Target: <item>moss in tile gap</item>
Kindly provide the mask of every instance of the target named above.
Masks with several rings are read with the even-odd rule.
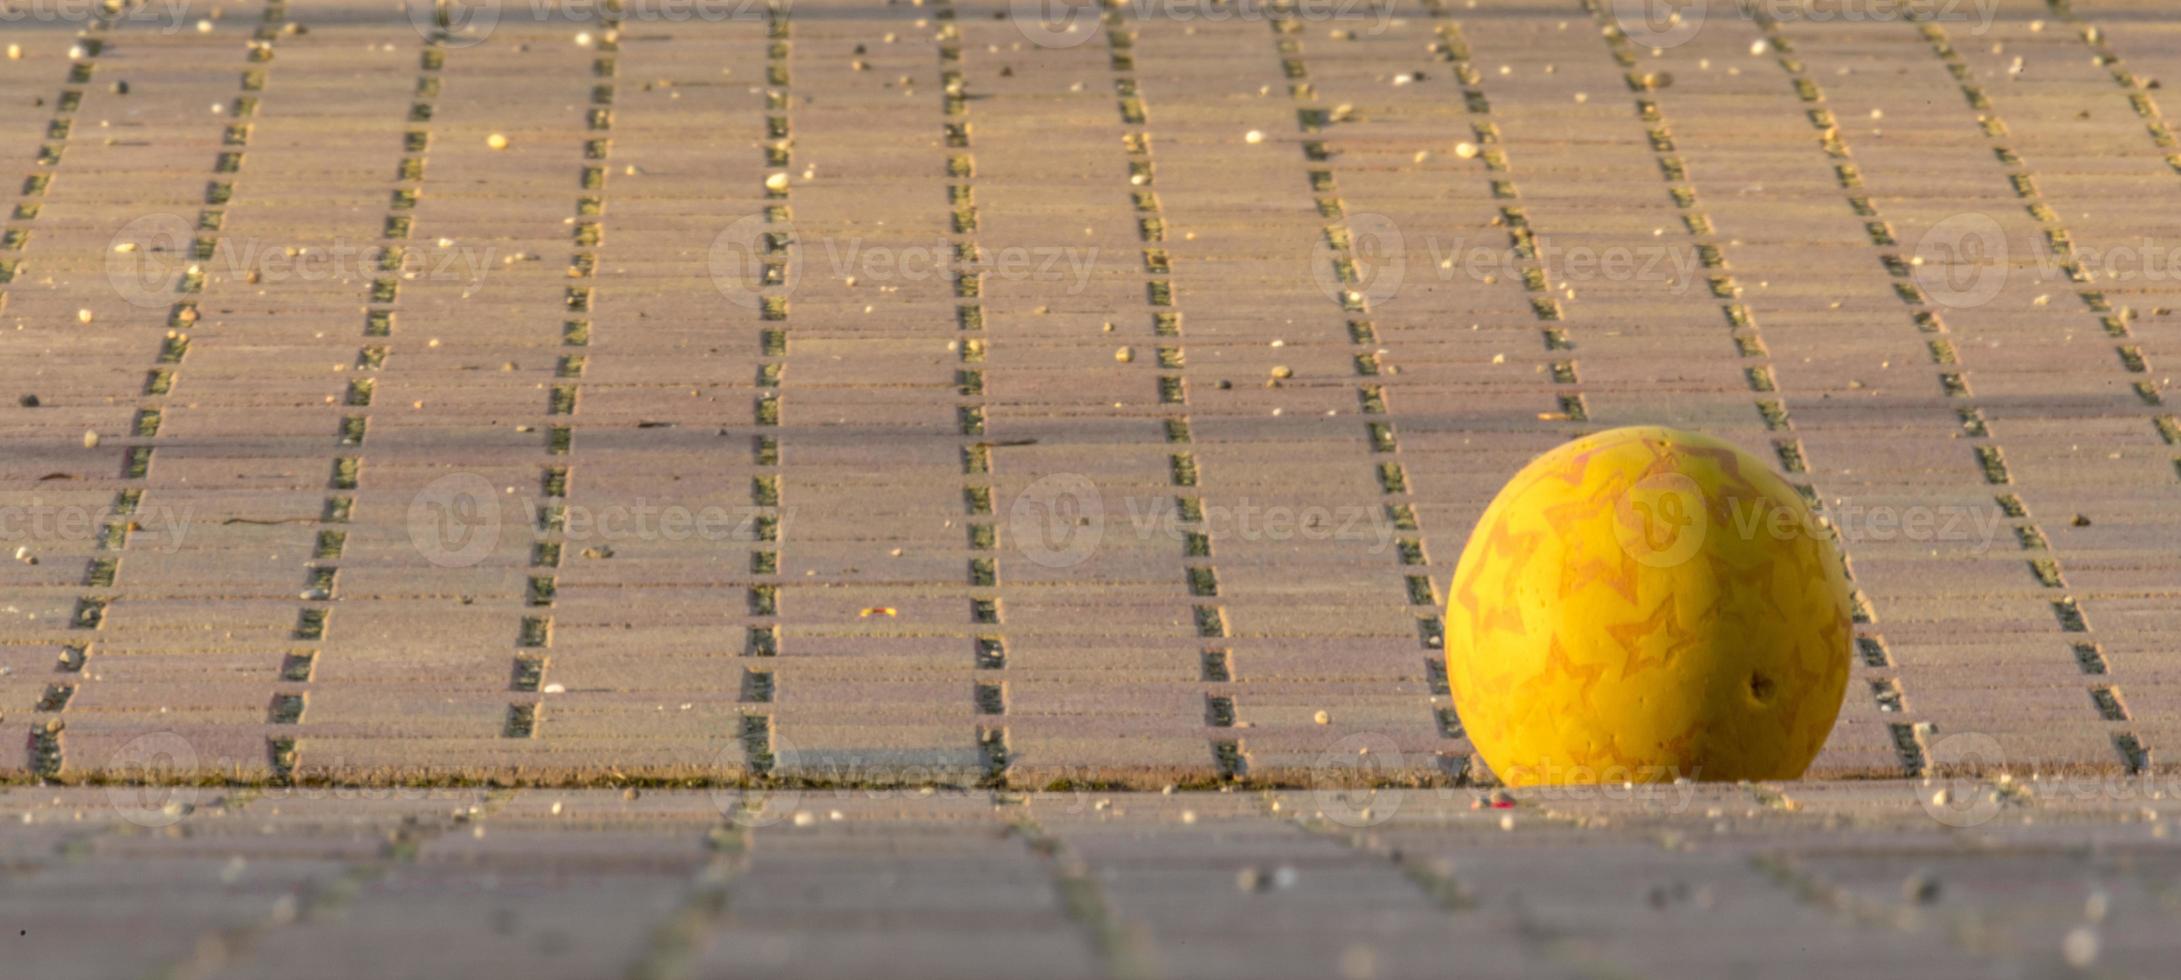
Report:
[[[2114,734],[2112,741],[2116,751],[2122,758],[2126,771],[2131,775],[2141,774],[2147,769],[2151,762],[2149,751],[2143,747],[2138,737],[2133,733],[2123,732]]]
[[[127,479],[147,479],[153,456],[155,447],[146,446],[130,447],[125,457],[122,476]]]
[[[1200,679],[1207,682],[1222,683],[1230,682],[1232,678],[1229,655],[1227,651],[1222,649],[1209,649],[1200,652]]]
[[[1783,471],[1789,473],[1805,473],[1807,469],[1802,447],[1797,440],[1787,438],[1774,440],[1775,451]]]
[[[1165,237],[1165,224],[1162,217],[1155,215],[1140,216],[1137,222],[1137,227],[1140,240],[1144,242],[1162,242]]]
[[[777,515],[755,515],[751,521],[753,540],[760,542],[775,542],[779,540],[780,521]]]
[[[751,551],[750,558],[750,572],[754,575],[775,575],[778,571],[778,553],[771,550],[760,549]]]
[[[278,725],[291,725],[300,723],[305,707],[305,696],[300,693],[281,692],[273,695],[268,706],[268,723]]]
[[[564,466],[549,466],[542,469],[541,492],[547,498],[564,498],[568,495],[569,485],[569,469]]]
[[[1562,319],[1562,312],[1558,302],[1546,297],[1533,297],[1530,302],[1534,316],[1541,321],[1555,322]]]
[[[297,622],[293,630],[293,639],[303,641],[316,641],[323,638],[330,611],[323,608],[307,608],[299,611]]]
[[[993,495],[990,486],[972,486],[964,488],[965,511],[972,515],[989,515],[993,513]]]
[[[997,562],[991,557],[980,557],[969,560],[969,581],[972,586],[981,587],[994,587],[997,583]]]
[[[751,496],[753,505],[761,507],[778,507],[781,498],[780,477],[775,474],[761,474],[753,477],[751,483]]]
[[[163,418],[160,410],[152,408],[138,410],[132,426],[135,436],[148,438],[157,436]]]
[[[2032,558],[2028,564],[2034,579],[2042,586],[2048,588],[2061,588],[2065,585],[2057,561],[2049,557]]]
[[[1581,393],[1561,394],[1558,399],[1562,414],[1570,421],[1588,421],[1587,401]]]
[[[557,596],[557,578],[548,576],[531,576],[528,580],[527,603],[535,608],[552,606]]]
[[[984,391],[984,380],[981,370],[973,369],[958,369],[955,373],[956,385],[958,394],[967,397],[981,396]]]
[[[2144,373],[2148,371],[2147,363],[2140,349],[2133,345],[2122,345],[2115,348],[2116,352],[2124,368],[2131,373]]]
[[[537,532],[543,534],[552,534],[565,532],[567,523],[567,508],[565,502],[557,501],[547,501],[539,505],[536,512],[535,525]]]
[[[1165,438],[1168,443],[1175,444],[1187,443],[1191,441],[1192,435],[1189,422],[1186,418],[1176,417],[1170,417],[1162,421]]]
[[[2100,645],[2093,642],[2079,642],[2072,644],[2072,651],[2082,673],[2086,675],[2106,675],[2109,670],[2108,662]]]
[[[118,558],[104,557],[94,559],[88,563],[83,585],[92,588],[110,588],[114,584],[118,571]]]
[[[780,450],[777,438],[769,435],[761,435],[752,438],[752,465],[763,467],[778,466],[780,461]]]
[[[2011,477],[2001,449],[1995,445],[1983,445],[1975,447],[1976,455],[1988,484],[2002,485],[2011,483]]]
[[[564,547],[558,542],[538,542],[533,544],[530,567],[545,568],[555,568],[559,566]]]
[[[1198,605],[1193,608],[1196,632],[1199,637],[1226,637],[1228,629],[1224,612],[1220,607],[1209,605]]]
[[[2048,541],[2039,528],[2031,524],[2025,524],[2014,527],[2019,547],[2023,550],[2049,550]]]
[[[1184,553],[1185,557],[1196,558],[1209,558],[1212,554],[1212,542],[1208,534],[1199,530],[1187,530],[1183,532]]]
[[[1200,597],[1214,597],[1219,594],[1216,572],[1210,566],[1192,566],[1187,569],[1188,582],[1191,594]]]
[[[331,488],[338,490],[353,490],[357,488],[361,460],[355,457],[341,457],[335,459],[330,480]]]
[[[313,553],[313,558],[321,560],[334,560],[340,558],[344,550],[347,537],[346,532],[335,530],[321,530],[318,534]]]
[[[981,406],[958,406],[957,413],[958,429],[962,435],[977,436],[985,434],[985,413]]]
[[[1006,665],[1006,649],[1004,639],[998,636],[982,635],[973,639],[974,664],[979,669],[1003,669]]]
[[[2141,402],[2149,406],[2159,406],[2163,404],[2162,397],[2154,384],[2147,381],[2133,382],[2132,387]]]
[[[282,682],[293,683],[306,683],[312,679],[316,656],[315,651],[307,650],[297,650],[285,654],[279,671],[279,677]]]
[[[85,597],[79,599],[72,615],[71,627],[75,629],[96,630],[101,626],[107,605],[107,601],[103,599]]]
[[[1170,478],[1173,486],[1192,487],[1198,484],[1198,468],[1193,453],[1185,452],[1170,453]]]
[[[503,737],[527,739],[534,737],[539,718],[540,705],[527,703],[509,705],[503,728]]]
[[[95,543],[96,550],[103,552],[115,552],[123,550],[126,545],[131,523],[123,519],[109,522],[102,526],[99,537]]]
[[[1384,506],[1385,517],[1397,531],[1419,531],[1419,524],[1412,505],[1405,503],[1389,503]]]
[[[345,404],[350,407],[366,407],[370,405],[375,391],[376,383],[374,379],[365,378],[351,379],[346,395]]]
[[[335,524],[348,523],[351,519],[354,511],[355,497],[343,495],[332,495],[327,498],[321,512],[321,523]]]
[[[966,526],[968,545],[972,551],[992,551],[996,545],[996,530],[993,525],[984,523],[971,523]]]
[[[1437,602],[1435,591],[1428,577],[1423,575],[1408,575],[1406,579],[1409,600],[1412,605],[1427,606],[1435,606]]]
[[[2056,617],[2064,632],[2087,632],[2087,623],[2074,597],[2068,596],[2051,601],[2051,605]]]
[[[1155,335],[1161,337],[1175,337],[1181,334],[1181,313],[1173,311],[1155,311],[1152,315],[1153,330]]]
[[[964,474],[973,475],[989,473],[992,469],[990,446],[984,443],[977,443],[962,447],[961,451],[962,469]]]
[[[743,655],[749,657],[771,657],[778,655],[779,639],[778,627],[773,625],[747,627]]]
[[[997,598],[971,598],[972,621],[981,624],[995,624],[1000,621],[999,604]]]

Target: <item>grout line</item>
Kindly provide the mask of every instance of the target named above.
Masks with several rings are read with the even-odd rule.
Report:
[[[1445,675],[1443,618],[1407,467],[1403,461],[1391,410],[1392,394],[1378,382],[1384,352],[1371,316],[1368,296],[1354,289],[1344,289],[1338,301],[1351,348],[1364,434],[1377,458],[1373,468],[1384,516],[1396,533],[1396,555],[1404,575],[1404,597],[1417,633],[1436,728],[1442,739],[1452,743],[1464,737],[1452,705]],[[1323,134],[1341,113],[1322,108],[1308,74],[1294,0],[1276,0],[1268,19],[1296,115],[1309,182],[1337,281],[1348,287],[1359,285],[1351,231],[1332,169],[1316,166],[1333,155]],[[1457,782],[1474,770],[1465,751],[1459,760],[1441,751],[1436,760]],[[1542,321],[1559,319],[1558,304],[1547,295],[1532,298],[1533,309]],[[1527,247],[1527,227],[1514,222],[1509,229],[1519,248]],[[1581,415],[1581,394],[1562,395],[1562,403]],[[1436,703],[1440,697],[1450,698],[1443,709]]]
[[[1891,278],[1894,295],[1907,307],[1913,324],[1923,336],[1944,397],[1960,401],[1957,411],[1977,462],[2003,513],[2019,521],[2015,531],[2025,551],[2047,551],[2044,535],[2017,494],[2007,488],[2014,484],[2004,453],[1972,391],[1967,368],[1938,308],[1914,279],[1912,263],[1895,252],[1882,252],[1879,259]],[[1890,224],[1863,190],[1863,178],[1819,83],[1810,76],[1780,24],[1765,11],[1743,0],[1745,15],[1754,21],[1775,55],[1774,62],[1788,78],[1807,111],[1807,120],[1820,135],[1820,146],[1834,162],[1835,177],[1847,204],[1863,221],[1872,244],[1882,250],[1901,247]],[[2064,634],[2089,634],[2090,628],[2076,597],[2068,593],[2057,559],[2032,558],[2026,563],[2035,580],[2045,589],[2046,600]],[[1911,773],[1928,773],[1929,747],[1925,739],[1936,728],[1929,722],[1892,724],[1896,744],[1905,764],[1912,756],[1920,763]],[[2123,754],[2123,762],[2133,768],[2134,761]]]
[[[118,597],[116,589],[134,517],[146,491],[164,411],[191,343],[187,329],[198,321],[198,298],[206,280],[194,263],[177,280],[166,333],[139,395],[128,447],[123,452],[120,479],[134,485],[117,493],[93,547],[98,554],[87,562],[83,588],[71,615],[70,630],[91,634],[79,643],[64,644],[56,671],[71,678],[51,684],[36,709],[46,718],[34,724],[28,743],[30,771],[38,779],[57,777],[66,766],[64,711],[77,689],[76,678],[95,676],[84,669],[94,650],[92,639],[103,627],[108,609]],[[267,82],[273,46],[286,15],[286,0],[266,0],[261,18],[246,47],[246,67],[226,117],[225,134],[205,192],[205,206],[199,212],[192,249],[192,263],[212,259],[241,167],[261,93]],[[51,174],[41,174],[25,182],[25,198],[43,195]],[[70,85],[85,84],[93,75],[88,60],[71,68]],[[98,23],[110,24],[119,7],[108,4]],[[73,98],[64,90],[61,106],[72,108],[80,102],[80,89]],[[94,38],[84,47],[95,56],[100,43]]]
[[[276,731],[266,737],[267,758],[277,785],[292,781],[301,762],[301,725],[308,708],[310,687],[331,630],[340,562],[346,549],[364,462],[362,450],[367,436],[374,393],[389,359],[389,347],[381,342],[393,334],[403,265],[413,224],[413,210],[421,193],[430,140],[429,126],[441,84],[447,29],[442,8],[440,24],[422,42],[413,98],[403,134],[403,149],[382,227],[377,272],[367,292],[361,344],[354,368],[357,379],[349,384],[343,403],[352,410],[344,414],[335,432],[335,455],[312,556],[307,563],[302,605],[291,640],[301,644],[284,655],[267,710],[267,721]]]
[[[794,248],[793,215],[788,202],[792,146],[790,72],[792,2],[768,0],[766,15],[768,43],[765,163],[781,180],[766,179],[765,227],[759,252],[764,256],[758,278],[760,328],[756,384],[760,391],[753,402],[753,425],[762,433],[753,437],[751,503],[755,513],[747,607],[754,623],[747,628],[743,657],[769,659],[779,655],[782,631],[778,620],[781,595],[779,544],[782,530],[783,452],[777,430],[783,413],[781,386],[790,349],[789,297],[794,281],[790,249]],[[751,666],[743,672],[743,701],[746,705],[739,733],[746,772],[753,777],[769,777],[776,766],[775,719],[769,706],[777,695],[776,670]]]
[[[42,209],[42,202],[56,177],[75,127],[75,115],[85,97],[83,87],[93,80],[98,58],[111,47],[103,37],[123,11],[123,0],[102,0],[96,15],[86,25],[76,46],[82,53],[71,52],[69,72],[56,99],[54,112],[47,122],[44,140],[39,143],[30,174],[25,178],[4,228],[0,228],[0,311],[5,309],[8,286],[23,272],[22,257],[33,237],[34,223]]]
[[[640,956],[624,974],[631,980],[665,980],[692,975],[703,954],[710,948],[711,931],[728,916],[734,879],[748,869],[755,837],[752,828],[766,804],[761,792],[744,796],[722,822],[709,829],[703,845],[708,857],[700,864],[688,894],[653,931]],[[788,2],[767,2],[768,18],[776,13],[785,20]]]
[[[569,461],[574,445],[575,429],[566,423],[577,413],[593,330],[596,273],[603,226],[622,6],[621,0],[606,0],[596,9],[600,24],[591,71],[594,81],[586,114],[585,159],[571,232],[573,247],[565,278],[563,344],[546,410],[546,461],[540,467],[540,492],[543,500],[537,513],[524,604],[531,611],[522,617],[511,665],[510,700],[502,730],[503,738],[538,738],[554,622],[551,610],[558,597],[558,569],[565,558],[567,511],[574,471]]]
[[[971,150],[969,100],[962,71],[963,49],[953,0],[932,0],[942,88],[943,142],[947,148],[954,294],[958,327],[964,335],[956,348],[962,366],[956,372],[966,533],[971,553],[967,572],[973,623],[990,628],[972,636],[974,673],[983,680],[972,683],[971,710],[983,718],[985,707],[998,707],[991,717],[1004,719],[1008,642],[1001,626],[1003,610],[998,592],[1000,572],[993,498],[994,455],[988,439],[984,373],[986,312],[983,305],[983,257],[977,241],[978,211],[974,194],[975,163]],[[978,722],[975,742],[986,786],[1006,787],[1012,760],[1005,721]],[[979,691],[996,684],[1002,693],[995,706]]]
[[[210,929],[195,942],[184,959],[161,972],[163,980],[197,980],[218,976],[253,952],[266,936],[287,927],[338,920],[365,887],[395,874],[400,867],[416,864],[423,847],[458,826],[471,826],[480,837],[484,831],[482,821],[502,807],[512,796],[504,791],[484,794],[484,803],[455,811],[450,817],[427,822],[417,815],[407,815],[389,832],[385,833],[377,851],[369,858],[348,861],[338,876],[330,880],[306,877],[262,918],[243,927]],[[238,816],[245,811],[233,806],[224,808]]]
[[[2163,152],[2163,161],[2177,174],[2181,174],[2181,139],[2150,93],[2159,83],[2154,80],[2138,78],[2125,64],[2102,30],[2074,11],[2071,0],[2046,0],[2054,14],[2077,29],[2077,35],[2093,53],[2094,63],[2106,69],[2117,86],[2126,91],[2132,111],[2144,121],[2145,134],[2155,148]]]
[[[2004,139],[2010,130],[1983,88],[1971,80],[1972,70],[1951,43],[1941,24],[1912,16],[1933,53],[1944,62],[1971,108],[1978,112],[1979,122],[1995,161],[2006,168],[2009,184],[2029,215],[2038,222],[2046,247],[2059,259],[2087,313],[2097,318],[2103,334],[2114,340],[2115,366],[2126,374],[2142,376],[2131,382],[2130,392],[2149,410],[2151,430],[2170,446],[2181,436],[2171,416],[2161,416],[2158,411],[2163,402],[2156,383],[2149,380],[2150,366],[2128,327],[2134,311],[2126,306],[2115,308],[2076,257],[2073,235],[2040,189],[2031,168]],[[2078,599],[2062,597],[2074,604],[2074,618],[2062,617],[2064,627],[2072,622],[2084,636],[2075,646],[2077,664],[2087,677],[2107,677],[2111,666],[2094,636]],[[2066,588],[2058,555],[2041,533],[2020,539],[2025,550],[2042,553],[2027,559],[2034,577],[2049,590]],[[2137,732],[2124,728],[2109,735],[2128,773],[2140,773],[2148,767],[2150,751]],[[2100,681],[2089,682],[2092,705],[2106,721],[2131,721],[2118,685]],[[2154,134],[2164,124],[2154,121]]]
[[[1153,943],[1138,930],[1123,923],[1115,914],[1101,884],[1084,859],[1036,820],[1029,805],[1018,798],[1009,800],[995,799],[995,806],[1011,807],[1015,812],[1007,818],[1012,831],[1032,853],[1049,866],[1052,882],[1067,918],[1084,932],[1104,976],[1124,980],[1164,976]]]
[[[1822,511],[1822,498],[1811,483],[1812,468],[1776,376],[1775,367],[1754,311],[1741,302],[1742,289],[1680,155],[1661,102],[1656,98],[1658,75],[1638,70],[1639,48],[1628,39],[1598,0],[1583,0],[1615,62],[1621,67],[1639,119],[1645,125],[1653,157],[1684,229],[1706,270],[1710,295],[1716,300],[1731,331],[1758,416],[1771,433],[1776,466],[1809,507]],[[1909,710],[1896,665],[1879,627],[1875,606],[1856,582],[1852,560],[1837,527],[1828,520],[1821,522],[1842,557],[1843,570],[1851,587],[1856,649],[1871,696],[1881,714],[1898,714]],[[1910,754],[1897,740],[1892,745],[1907,776],[1921,775],[1925,760],[1920,749]]]
[[[1197,491],[1203,468],[1192,449],[1193,421],[1190,411],[1182,312],[1172,279],[1172,260],[1165,246],[1167,224],[1155,187],[1157,171],[1147,119],[1149,110],[1135,68],[1134,45],[1139,31],[1129,26],[1125,0],[1101,0],[1103,25],[1129,171],[1130,192],[1144,268],[1144,282],[1156,352],[1158,402],[1172,413],[1162,422],[1169,452],[1169,475],[1182,541],[1183,578],[1192,600],[1206,726],[1211,728],[1209,750],[1220,784],[1246,779],[1249,766],[1247,746],[1235,733],[1240,716],[1235,663],[1214,560],[1215,541],[1205,520],[1206,504]]]

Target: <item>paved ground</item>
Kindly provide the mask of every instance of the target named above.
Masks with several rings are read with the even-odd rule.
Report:
[[[1771,952],[1980,975],[2034,975],[2078,963],[2149,972],[2174,906],[2152,794],[2181,735],[2181,440],[2165,366],[2181,349],[2181,258],[2171,221],[2181,158],[2159,80],[2181,76],[2181,18],[2154,1],[1877,5],[1696,2],[1671,21],[1610,0],[1101,7],[957,2],[451,7],[340,0],[105,7],[14,0],[0,26],[0,144],[17,164],[0,209],[0,723],[22,739],[0,767],[29,828],[2,836],[23,957],[70,973],[287,971],[336,947],[418,958],[406,972],[718,972],[837,973],[880,957],[936,974],[1053,972],[1404,975],[1460,963],[1506,972],[1745,974]],[[1520,807],[1514,836],[1467,807],[1484,781],[1443,689],[1437,606],[1469,525],[1521,461],[1576,434],[1634,422],[1700,427],[1774,459],[1840,529],[1859,595],[1858,674],[1815,779],[1789,788],[1704,788],[1724,818],[1622,807],[1606,828]],[[2037,810],[1965,831],[1927,813],[1929,776],[1977,776],[1962,798],[2019,801],[2007,774],[2085,779],[2081,816]],[[1426,786],[1391,822],[1288,826],[1260,791],[1328,785]],[[811,796],[815,825],[740,819],[742,790]],[[1183,792],[1114,798],[1110,811],[1008,795],[1080,787]],[[985,787],[927,798],[838,803],[829,786]],[[116,807],[104,782],[192,795],[195,811]],[[406,802],[331,801],[326,785],[408,787]]]
[[[1479,809],[1470,792],[1099,794],[642,792],[437,790],[392,795],[275,790],[189,793],[17,788],[0,797],[8,885],[0,895],[11,973],[24,976],[739,977],[866,975],[878,963],[898,977],[1296,977],[1909,975],[1943,977],[2164,976],[2177,951],[2173,929],[2181,855],[2170,838],[2181,804],[2148,782],[2046,782],[1985,788],[1823,784],[1789,787],[1683,786],[1609,799],[1543,794]]]

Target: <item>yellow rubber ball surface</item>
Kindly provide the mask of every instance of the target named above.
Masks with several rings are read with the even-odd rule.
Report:
[[[1658,427],[1630,427],[1585,437],[1547,452],[1517,474],[1484,512],[1457,565],[1447,612],[1446,653],[1454,703],[1473,745],[1497,776],[1509,785],[1797,778],[1804,772],[1828,736],[1843,701],[1852,647],[1849,588],[1833,539],[1797,493],[1761,461],[1716,438]]]

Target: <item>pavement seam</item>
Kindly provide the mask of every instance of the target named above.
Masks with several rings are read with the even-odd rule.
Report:
[[[585,114],[585,151],[571,233],[572,249],[563,290],[564,325],[561,351],[546,407],[546,460],[539,469],[540,504],[535,522],[524,606],[511,667],[510,699],[502,729],[503,738],[537,739],[544,715],[543,704],[554,629],[553,607],[558,597],[558,572],[566,558],[568,510],[574,476],[571,460],[575,433],[572,421],[579,409],[582,382],[588,365],[587,349],[592,338],[599,250],[603,232],[622,6],[621,0],[605,0],[596,10],[600,31],[594,42],[590,76],[593,82]]]
[[[983,303],[983,257],[979,243],[969,103],[962,66],[964,49],[953,0],[936,0],[932,5],[941,82],[942,144],[947,150],[952,282],[957,324],[963,336],[956,351],[964,366],[958,370],[956,416],[960,439],[963,501],[968,550],[967,583],[973,623],[986,629],[972,631],[973,680],[970,709],[977,718],[974,737],[984,785],[1006,787],[1012,760],[1007,727],[1005,689],[1009,651],[1000,596],[1001,573],[994,516],[995,462],[987,436],[989,406],[982,363],[988,343],[988,315]],[[983,692],[996,686],[998,698]]]
[[[1598,0],[1583,0],[1610,54],[1621,68],[1639,120],[1647,130],[1651,154],[1681,221],[1682,229],[1707,272],[1708,295],[1716,301],[1729,327],[1758,416],[1770,432],[1779,433],[1771,441],[1776,466],[1806,504],[1823,514],[1823,496],[1816,491],[1809,458],[1779,384],[1775,365],[1754,310],[1742,302],[1742,289],[1677,146],[1659,94],[1666,86],[1657,74],[1639,70],[1639,51]],[[1838,550],[1843,571],[1852,591],[1855,653],[1871,698],[1881,715],[1903,713],[1907,707],[1906,694],[1878,622],[1876,607],[1856,581],[1852,557],[1836,525],[1828,519],[1822,525]],[[1921,774],[1923,755],[1905,751],[1889,736],[1889,743],[1907,776]]]
[[[124,555],[135,524],[132,519],[147,492],[153,460],[168,401],[192,342],[188,330],[199,320],[199,299],[208,283],[199,263],[213,259],[244,162],[260,99],[268,81],[274,46],[286,13],[286,0],[268,0],[245,48],[246,67],[238,82],[239,92],[225,108],[222,141],[211,170],[191,247],[191,262],[177,280],[165,334],[138,398],[119,477],[134,486],[118,492],[93,547],[101,554],[88,561],[81,594],[71,615],[70,629],[95,634],[104,627],[109,607],[120,598],[117,590]],[[29,741],[31,771],[41,779],[59,775],[67,764],[64,744],[65,722],[58,716],[76,692],[72,684],[55,684],[39,707],[51,706],[50,717],[35,727]],[[82,669],[90,656],[91,640],[64,646],[60,670],[89,677]],[[71,70],[71,82],[88,82],[92,73],[87,63]],[[95,438],[86,438],[87,447],[97,445]]]
[[[2115,308],[2082,265],[2075,250],[2073,235],[2039,188],[2032,167],[2005,141],[2009,128],[1984,88],[1972,81],[1972,70],[1955,48],[1941,23],[1910,15],[1933,54],[1946,65],[1970,107],[1975,110],[1994,161],[2006,169],[2010,186],[2028,214],[2038,223],[2046,245],[2059,260],[2086,312],[2097,318],[2102,333],[2114,341],[2115,367],[2143,379],[2130,381],[2130,389],[2142,406],[2151,409],[2151,429],[2164,442],[2181,431],[2167,432],[2157,411],[2163,402],[2155,383],[2149,380],[2150,366],[2128,325],[2133,315],[2130,307]],[[2097,639],[2079,600],[2077,610],[2082,638],[2072,642],[2075,663],[2084,675],[2101,679],[2112,674],[2112,664]],[[2029,557],[2032,574],[2049,588],[2064,588],[2065,580],[2058,553],[2040,531],[2035,541],[2023,539],[2023,547],[2050,557]],[[2108,722],[2132,722],[2120,684],[2092,680],[2089,685],[2090,705]],[[2150,749],[2133,727],[2108,732],[2114,748],[2129,774],[2141,773],[2149,764]]]
[[[1350,223],[1331,166],[1320,166],[1334,156],[1326,131],[1341,120],[1339,110],[1324,109],[1310,77],[1294,0],[1276,0],[1268,10],[1268,22],[1295,115],[1308,180],[1335,280],[1343,286],[1336,297],[1350,349],[1364,434],[1375,460],[1373,470],[1383,516],[1395,533],[1395,555],[1403,577],[1403,599],[1418,640],[1435,728],[1442,740],[1461,744],[1462,729],[1451,703],[1440,708],[1436,698],[1450,696],[1445,671],[1445,626],[1409,469],[1404,461],[1390,407],[1392,397],[1379,379],[1384,351],[1372,319],[1369,296],[1355,287],[1361,285]],[[1465,751],[1460,758],[1441,750],[1434,760],[1453,780],[1465,779],[1474,767]],[[1558,304],[1547,296],[1532,299],[1532,309],[1541,320],[1558,320]],[[1562,404],[1582,413],[1580,392],[1562,397]]]
[[[1957,413],[1978,465],[2002,513],[2019,522],[2014,528],[2023,551],[2049,553],[2046,537],[2016,492],[2002,445],[1993,433],[1969,381],[1969,370],[1937,305],[1915,279],[1912,262],[1889,249],[1902,248],[1893,228],[1864,189],[1863,177],[1823,90],[1798,57],[1779,20],[1749,0],[1738,0],[1773,52],[1771,60],[1789,80],[1806,109],[1806,119],[1819,135],[1818,145],[1832,161],[1837,184],[1846,202],[1864,222],[1867,234],[1889,276],[1894,295],[1901,301],[1923,340],[1944,396],[1958,401]],[[2080,601],[2069,591],[2057,558],[2029,558],[2026,563],[2062,633],[2077,636],[2094,650],[2096,645]],[[1912,774],[1927,772],[1930,750],[1926,737],[1936,729],[1931,722],[1893,724],[1896,740],[1905,761],[1913,749],[1922,765]],[[2117,742],[2112,746],[2124,765],[2133,769],[2136,763]],[[1993,122],[1988,115],[1979,119],[1988,134]],[[2079,670],[2084,663],[2075,655]]]
[[[783,590],[780,580],[780,543],[784,526],[783,446],[778,432],[785,411],[783,385],[791,343],[789,293],[795,278],[790,269],[796,259],[788,171],[793,156],[790,73],[792,3],[767,2],[765,17],[767,38],[765,162],[781,179],[767,176],[758,274],[759,320],[756,383],[759,390],[752,403],[753,467],[750,490],[753,513],[747,612],[753,621],[746,629],[743,657],[764,660],[779,656],[783,637],[779,621]],[[745,705],[739,722],[745,772],[754,779],[771,775],[777,763],[775,717],[769,706],[778,695],[778,670],[751,665],[743,670],[741,699]]]
[[[111,46],[103,36],[125,9],[120,0],[106,0],[82,34],[82,58],[73,58],[34,161],[35,170],[24,181],[4,232],[0,232],[0,309],[6,309],[7,288],[22,271],[22,257],[33,238],[32,227],[64,157],[75,126],[75,115],[83,99],[83,89],[94,77],[97,58]],[[57,775],[64,761],[61,737],[66,722],[61,716],[79,688],[93,646],[92,642],[65,643],[55,665],[56,680],[49,682],[32,710],[52,716],[33,723],[27,741],[25,768],[35,776]],[[134,512],[141,491],[127,489],[118,493],[101,521],[95,544],[98,551],[118,550],[115,546],[127,538],[127,517]],[[96,588],[103,580],[109,588],[119,557],[111,559],[94,557],[87,565],[83,585]]]
[[[1184,584],[1191,598],[1206,727],[1215,781],[1230,782],[1246,778],[1249,760],[1244,742],[1234,735],[1242,709],[1234,683],[1236,670],[1215,560],[1216,541],[1206,520],[1207,506],[1199,490],[1204,468],[1192,448],[1194,426],[1190,408],[1183,310],[1172,278],[1172,260],[1165,246],[1168,225],[1156,188],[1157,168],[1148,121],[1149,106],[1136,71],[1134,49],[1137,32],[1128,25],[1126,6],[1117,0],[1101,0],[1101,20],[1129,172],[1130,195],[1143,266],[1143,281],[1154,345],[1158,403],[1169,413],[1162,423],[1168,450],[1168,473],[1181,543]]]

